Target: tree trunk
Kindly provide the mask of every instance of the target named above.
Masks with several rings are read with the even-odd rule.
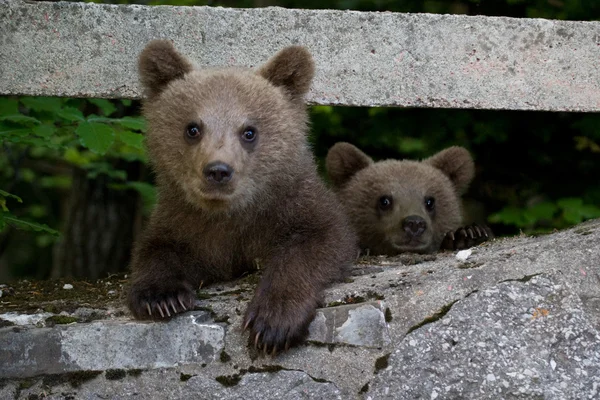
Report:
[[[88,179],[85,171],[75,168],[73,174],[73,183],[64,214],[65,223],[61,237],[54,249],[52,277],[69,277],[97,279],[111,273],[124,271],[128,268],[132,244],[141,216],[141,202],[137,193],[132,190],[117,190],[109,188],[110,178],[103,174],[94,179]]]

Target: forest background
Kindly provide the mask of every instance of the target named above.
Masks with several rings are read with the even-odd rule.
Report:
[[[138,101],[120,100],[25,97],[0,97],[0,281],[26,277],[41,278],[66,276],[96,278],[127,270],[132,242],[140,231],[155,201],[153,178],[143,146],[144,125]],[[370,108],[314,106],[310,109],[312,126],[310,139],[321,169],[328,149],[339,140],[351,142],[375,158],[424,158],[450,145],[460,145],[470,149],[477,166],[476,178],[464,199],[469,221],[489,224],[497,235],[540,234],[567,227],[600,215],[600,113],[567,113],[397,108]],[[150,5],[203,5],[233,7],[265,7],[349,9],[367,11],[419,12],[577,20],[600,20],[600,0],[455,0],[451,1],[383,0],[236,0],[214,1],[184,0],[135,2]]]

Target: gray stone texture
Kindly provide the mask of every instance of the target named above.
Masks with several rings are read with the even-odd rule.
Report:
[[[323,343],[335,344],[337,343],[370,347],[382,347],[390,344],[391,342],[388,331],[388,326],[385,320],[385,304],[379,301],[353,305],[339,306],[320,309],[317,314],[310,327],[308,340],[311,340]]]
[[[187,314],[173,320],[168,324],[147,323],[134,321],[122,322],[105,321],[82,324],[59,325],[53,328],[9,327],[0,329],[0,377],[28,377],[46,373],[53,373],[115,369],[140,369],[169,367],[194,363],[209,363],[218,358],[224,346],[225,327],[214,323],[207,323],[209,313],[201,311]]]
[[[106,379],[106,373],[73,387],[70,383],[60,383],[50,388],[41,382],[36,382],[33,386],[21,389],[18,398],[29,398],[45,391],[44,399],[64,400],[65,398],[78,399],[142,399],[187,400],[192,399],[215,400],[242,400],[289,399],[293,400],[308,399],[341,400],[346,398],[333,383],[316,381],[302,371],[280,371],[276,373],[265,372],[244,374],[234,386],[225,386],[202,375],[183,376],[179,372],[159,370],[145,372],[138,376],[127,374],[117,379]],[[13,385],[5,388],[8,395],[16,390]],[[0,388],[0,396],[4,393]]]
[[[371,384],[367,399],[428,398],[496,399],[501,398],[577,399],[592,399],[600,397],[600,334],[589,322],[580,299],[564,285],[540,275],[527,282],[506,282],[475,293],[456,303],[443,318],[408,335],[395,348],[388,360],[388,367],[379,373]]]
[[[149,39],[172,38],[179,50],[202,66],[258,66],[280,48],[293,44],[306,45],[315,57],[317,68],[316,78],[306,100],[313,104],[531,110],[600,111],[600,22],[583,22],[472,16],[386,13],[324,10],[289,10],[275,7],[256,9],[122,5],[57,2],[27,2],[20,0],[0,0],[0,94],[20,94],[83,97],[139,98],[141,94],[136,73],[136,57]]]
[[[396,257],[374,257],[357,260],[352,280],[327,289],[325,301],[332,306],[318,310],[308,342],[276,357],[264,357],[248,346],[248,337],[241,329],[243,312],[253,292],[254,284],[244,280],[207,287],[197,306],[213,311],[186,313],[166,323],[133,323],[127,315],[107,320],[50,327],[18,325],[0,329],[0,395],[10,398],[26,399],[44,394],[52,398],[92,398],[185,399],[189,398],[260,399],[299,398],[324,399],[498,398],[591,399],[600,397],[600,220],[593,220],[571,229],[543,236],[499,239],[474,248],[471,256],[464,261],[457,260],[453,251],[426,256],[407,254]],[[113,310],[105,315],[120,315]]]

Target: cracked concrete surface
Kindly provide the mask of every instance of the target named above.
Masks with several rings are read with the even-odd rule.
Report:
[[[357,264],[351,281],[333,286],[326,293],[327,308],[321,309],[312,325],[308,342],[274,358],[260,356],[247,347],[247,337],[240,331],[243,310],[252,293],[252,284],[236,282],[207,287],[206,298],[196,304],[201,310],[186,313],[168,323],[139,323],[105,310],[112,319],[50,327],[15,325],[0,329],[0,398],[26,399],[43,393],[51,398],[159,398],[180,399],[197,397],[262,399],[289,398],[343,399],[416,398],[508,398],[580,399],[598,397],[600,382],[600,219],[545,236],[502,239],[477,247],[466,261],[458,261],[451,252],[433,256],[407,255],[361,259]],[[11,316],[17,322],[35,320]]]

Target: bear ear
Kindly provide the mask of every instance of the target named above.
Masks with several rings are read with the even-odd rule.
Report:
[[[154,40],[149,42],[139,56],[138,67],[142,85],[148,97],[153,97],[161,93],[170,82],[176,79],[182,79],[185,74],[193,70],[193,65],[183,56],[177,52],[171,41],[167,40]]]
[[[284,88],[294,99],[301,99],[305,93],[309,90],[315,71],[315,67],[312,57],[307,49],[301,46],[291,46],[283,49],[266,62],[267,63],[259,69],[258,73],[263,77],[271,82],[275,86]]]
[[[328,152],[326,159],[326,167],[327,173],[334,187],[340,187],[346,184],[356,173],[372,164],[373,160],[356,147],[348,143],[340,142],[334,145]]]
[[[458,193],[461,194],[465,193],[474,176],[475,170],[473,159],[470,154],[464,147],[454,146],[440,152],[429,158],[423,161],[442,171],[452,182],[456,188]]]

